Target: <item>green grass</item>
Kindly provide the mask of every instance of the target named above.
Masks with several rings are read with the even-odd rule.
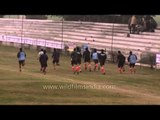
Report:
[[[47,74],[43,75],[39,70],[39,63],[37,57],[38,51],[34,50],[24,49],[27,55],[26,64],[20,74],[18,67],[18,62],[16,57],[18,50],[18,48],[11,47],[7,46],[0,46],[0,87],[0,104],[22,105],[24,104],[28,105],[32,105],[61,104],[103,104],[107,105],[120,104],[160,104],[160,87],[159,70],[152,70],[149,68],[141,68],[136,66],[137,70],[137,74],[129,74],[127,71],[123,74],[118,74],[116,64],[106,64],[106,75],[101,75],[100,72],[92,72],[84,71],[83,65],[82,67],[83,72],[78,75],[74,75],[71,70],[70,59],[69,57],[62,55],[61,57],[60,64],[57,68],[57,70],[54,70],[52,64],[51,53],[48,53],[49,59],[48,63]],[[125,66],[126,70],[128,71],[128,66]],[[50,88],[45,88],[45,86],[50,86]],[[72,84],[72,88],[67,86],[71,86]],[[77,88],[74,86],[78,86]]]

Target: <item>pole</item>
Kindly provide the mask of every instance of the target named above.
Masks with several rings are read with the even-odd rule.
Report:
[[[23,32],[23,14],[22,16],[22,20],[21,24],[22,22],[21,34],[21,47],[22,49],[22,44]]]
[[[114,24],[113,22],[112,31],[112,35],[111,48],[111,54],[113,51],[113,41],[114,29]]]
[[[114,59],[113,48],[113,41],[114,29],[114,18],[113,20],[112,30],[112,34],[111,47],[111,54],[113,62],[112,60],[113,64],[114,63]]]
[[[63,43],[62,45],[63,41],[63,16],[62,18],[62,36],[61,45],[61,49],[62,47]]]

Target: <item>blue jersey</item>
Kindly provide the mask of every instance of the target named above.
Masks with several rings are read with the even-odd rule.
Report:
[[[136,63],[137,59],[137,56],[133,54],[129,56],[129,62],[132,63]]]
[[[25,60],[26,56],[25,52],[21,51],[23,52],[19,52],[17,56],[19,60]]]
[[[92,54],[92,59],[94,60],[98,60],[98,52],[97,54],[96,52]]]

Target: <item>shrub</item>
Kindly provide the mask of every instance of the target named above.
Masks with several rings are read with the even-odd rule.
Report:
[[[141,58],[140,63],[152,65],[151,66],[152,69],[154,67],[152,66],[156,64],[156,54],[152,53],[144,53],[146,54],[142,54]]]

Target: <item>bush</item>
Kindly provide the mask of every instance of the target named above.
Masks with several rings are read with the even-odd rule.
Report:
[[[156,64],[156,54],[152,53],[144,53],[146,54],[142,54],[141,58],[140,63],[152,65],[151,66],[152,69],[154,64],[155,66]]]

